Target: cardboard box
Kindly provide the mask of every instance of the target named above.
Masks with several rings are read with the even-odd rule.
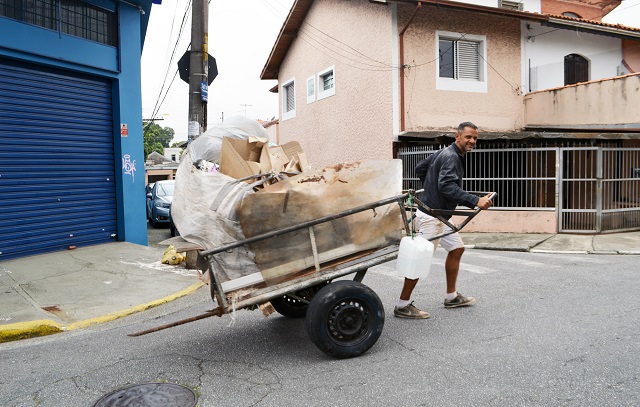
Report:
[[[302,172],[309,169],[309,164],[298,142],[293,141],[280,146],[269,146],[264,139],[251,138],[247,140],[242,140],[224,137],[222,145],[219,172],[237,179],[243,179],[255,175],[273,173],[277,174],[283,172]],[[258,178],[250,178],[245,181],[251,183],[258,182]],[[264,185],[265,186],[277,182],[277,178]]]
[[[276,146],[264,146],[262,150],[260,161],[263,172],[270,172],[279,173],[285,171],[295,171],[300,172],[305,171],[296,163],[300,163],[299,154],[303,154],[302,150],[298,142],[294,141],[282,145]]]
[[[260,159],[263,147],[266,143],[265,139],[251,138],[247,140],[242,140],[224,137],[222,143],[219,172],[237,179],[241,179],[261,173],[261,168]],[[255,180],[249,180],[250,183]]]

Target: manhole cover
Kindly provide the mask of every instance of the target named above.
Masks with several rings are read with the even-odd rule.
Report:
[[[102,397],[93,407],[194,407],[198,400],[194,391],[186,387],[170,383],[147,383],[132,386],[114,391]]]

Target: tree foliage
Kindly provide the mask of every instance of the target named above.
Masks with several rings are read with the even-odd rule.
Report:
[[[169,147],[172,140],[176,132],[171,127],[162,127],[153,122],[143,122],[144,150],[145,161],[147,156],[154,151],[158,152],[159,154],[163,154],[165,148]]]

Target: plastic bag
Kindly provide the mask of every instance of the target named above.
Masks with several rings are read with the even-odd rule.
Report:
[[[178,265],[186,259],[186,253],[178,253],[173,245],[170,245],[165,251],[162,258],[162,263],[165,264]]]
[[[268,134],[264,128],[256,121],[242,116],[234,116],[227,119],[222,123],[212,127],[189,144],[187,150],[192,161],[195,165],[199,164],[200,160],[205,160],[212,163],[219,163],[223,137],[228,137],[245,140],[254,137],[263,138],[266,143],[268,140]]]

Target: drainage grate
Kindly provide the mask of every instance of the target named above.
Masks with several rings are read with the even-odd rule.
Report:
[[[198,400],[197,396],[194,391],[186,387],[180,385],[169,383],[148,383],[144,384],[140,384],[116,390],[104,396],[94,404],[94,407],[188,407],[194,407]]]

